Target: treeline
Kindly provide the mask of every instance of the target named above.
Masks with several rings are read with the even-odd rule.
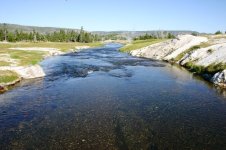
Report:
[[[25,32],[16,30],[14,32],[10,32],[6,29],[8,28],[2,29],[0,29],[0,41],[16,42],[23,41],[33,41],[35,42],[40,41],[59,42],[75,42],[88,43],[96,41],[100,41],[102,39],[96,34],[92,34],[83,30],[83,28],[82,26],[79,32],[73,31],[75,30],[67,31],[63,30],[52,32],[54,33],[40,34],[40,33],[33,30],[34,31],[29,33]]]
[[[144,35],[142,35],[134,38],[133,40],[140,40],[155,39],[161,39],[166,38],[171,39],[176,38],[173,34],[169,33],[162,33],[154,35],[155,34],[147,34],[147,33]]]
[[[101,35],[101,39],[104,41],[105,40],[127,40],[127,38],[119,35],[120,34],[116,34],[112,33],[112,34]]]
[[[215,35],[223,34],[224,33],[219,30],[215,32]],[[226,30],[225,33],[226,35]]]

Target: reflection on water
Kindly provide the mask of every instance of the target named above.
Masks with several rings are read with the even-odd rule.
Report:
[[[177,67],[161,62],[139,58],[135,58],[118,52],[119,45],[109,45],[103,48],[91,49],[75,53],[50,58],[44,61],[42,65],[47,75],[45,78],[25,81],[21,83],[11,91],[4,94],[0,95],[0,149],[124,149],[214,149],[226,149],[226,98],[224,97],[225,91],[215,88],[204,81]]]

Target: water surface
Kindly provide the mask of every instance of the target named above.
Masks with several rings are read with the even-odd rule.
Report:
[[[41,63],[47,75],[46,78],[24,81],[19,84],[12,90],[4,94],[0,95],[0,149],[109,149],[151,149],[155,150],[168,149],[226,149],[226,100],[223,90],[218,90],[185,70],[165,63],[148,59],[136,58],[123,53],[117,52],[120,45],[114,44],[109,44],[104,47],[85,50],[80,52],[49,58]]]

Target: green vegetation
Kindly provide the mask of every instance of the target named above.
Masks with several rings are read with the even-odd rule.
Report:
[[[19,64],[18,65],[26,66],[27,65],[32,65],[36,64],[42,60],[47,53],[48,52],[38,51],[30,51],[14,50],[8,49],[11,48],[19,47],[22,48],[33,47],[54,48],[60,49],[60,50],[65,52],[69,50],[70,49],[75,49],[76,46],[87,46],[94,47],[103,45],[100,42],[88,43],[68,42],[70,43],[62,42],[20,42],[18,43],[10,43],[0,44],[0,54],[9,54],[10,58],[18,60]],[[9,66],[9,63],[7,62],[0,61],[0,66]]]
[[[128,44],[120,49],[120,51],[124,52],[128,52],[132,50],[140,49],[140,48],[144,47],[157,43],[164,41],[167,39],[171,39],[176,37],[172,34],[167,32],[162,32],[156,35],[154,34],[147,34],[147,33],[144,35],[139,36],[134,38],[132,43]]]
[[[186,50],[178,55],[176,58],[172,59],[173,62],[176,62],[182,59],[185,55],[186,54],[198,49],[203,48],[205,48],[211,46],[211,44],[207,42],[204,42],[199,45],[194,46],[190,48],[187,50]],[[211,53],[212,53],[212,51],[214,50],[210,49],[206,52]]]
[[[207,51],[208,53],[212,53],[214,51],[212,49],[208,49]]]
[[[10,64],[10,62],[2,61],[0,59],[0,67],[3,66],[9,66]]]
[[[190,48],[187,50],[186,50],[178,55],[177,57],[172,60],[172,61],[176,62],[180,60],[184,57],[184,55],[193,51],[197,49],[201,48],[200,45],[195,45],[197,46],[194,46]]]
[[[213,64],[209,65],[206,69],[206,73],[207,72],[211,74],[215,74],[216,72],[223,71],[225,68],[226,70],[226,64],[222,63],[217,63],[219,64]]]
[[[15,72],[6,70],[3,71],[2,69],[0,72],[0,83],[2,84],[12,82],[18,79],[19,79],[19,77]]]
[[[208,42],[204,42],[200,44],[199,47],[201,48],[205,48],[211,46],[212,44]]]
[[[161,39],[159,38],[164,39],[162,38],[166,39],[165,38],[171,39],[176,38],[173,34],[169,33],[167,33],[163,32],[161,36],[157,36],[152,34],[151,36],[151,34],[147,34],[147,33],[144,35],[139,36],[134,38],[133,40],[141,40],[156,39]]]
[[[188,62],[183,66],[187,68],[192,72],[194,72],[198,74],[209,74],[213,75],[218,72],[223,71],[225,68],[226,70],[226,64],[222,63],[212,64],[206,67],[202,66],[195,65],[191,62]]]
[[[151,39],[147,40],[137,40],[132,42],[132,43],[125,46],[120,49],[120,51],[125,52],[129,52],[129,51],[138,49],[144,47],[157,43],[167,40],[165,39]]]
[[[198,74],[206,73],[205,72],[205,67],[201,66],[194,65],[192,62],[188,62],[183,66],[188,69],[192,72],[194,72]]]
[[[222,34],[222,32],[220,31],[218,31],[214,34],[219,35],[217,34]]]
[[[68,51],[70,49],[75,49],[75,47],[80,46],[86,46],[95,47],[102,46],[103,44],[99,42],[87,43],[71,42],[19,42],[17,43],[12,43],[4,44],[7,48],[18,47],[34,47],[51,48],[56,48],[64,52]],[[0,50],[1,48],[3,46],[0,46]]]
[[[167,36],[168,39],[175,39],[176,38],[175,35],[174,35],[170,33],[168,33]]]
[[[1,48],[0,53],[5,54],[9,54],[12,59],[18,60],[18,65],[21,66],[34,65],[40,62],[46,54],[46,52],[36,51],[29,51],[13,50],[2,50]],[[8,66],[11,64],[8,62],[1,62],[0,60],[0,66]]]
[[[214,39],[226,39],[226,35],[225,34],[222,34],[214,36]]]
[[[22,66],[34,65],[40,62],[43,58],[46,53],[47,52],[33,51],[23,51],[11,50],[13,51],[9,51],[10,57],[14,59],[19,60],[19,64],[17,65]]]
[[[191,35],[196,36],[198,36],[198,33],[194,32],[192,32]]]
[[[79,32],[72,30],[69,31],[61,29],[60,31],[56,31],[52,33],[41,33],[37,32],[34,30],[31,32],[23,32],[22,30],[20,31],[17,30],[9,32],[7,28],[7,26],[2,26],[4,27],[0,29],[0,41],[18,42],[19,41],[33,41],[35,42],[39,41],[62,42],[73,42],[90,43],[95,41],[99,41],[102,39],[96,34],[92,34],[84,31],[82,26]]]
[[[147,34],[136,37],[133,39],[134,41],[139,40],[145,40],[152,39],[156,39],[158,38],[154,35],[150,35],[146,33]]]
[[[99,36],[103,41],[108,40],[128,40],[126,38],[121,35],[117,33],[112,33],[104,35],[99,35]]]

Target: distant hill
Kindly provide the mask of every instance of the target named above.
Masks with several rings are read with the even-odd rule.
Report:
[[[145,33],[150,34],[157,35],[166,32],[170,33],[174,35],[185,34],[190,34],[194,32],[198,34],[199,34],[198,32],[194,31],[185,31],[187,30],[181,31],[175,31],[159,30],[156,30],[152,31],[94,31],[90,33],[101,35],[105,35],[114,34],[118,36],[124,37],[128,39],[129,39],[142,35],[147,34]],[[13,24],[8,24],[7,22],[6,26],[8,30],[9,31],[11,32],[17,30],[25,32],[30,32],[34,30],[42,34],[51,33],[57,31],[63,30],[68,31],[73,31],[71,30],[78,31],[81,29],[60,28],[52,27],[47,27],[29,26]],[[0,29],[4,27],[4,24],[2,23],[0,23]]]
[[[166,33],[170,33],[176,36],[176,35],[185,34],[190,34],[195,33],[199,34],[198,32],[194,31],[188,31],[190,30],[186,31],[187,30],[182,31],[164,30],[155,30],[151,31],[112,31],[108,32],[104,31],[97,31],[91,32],[99,35],[101,35],[116,34],[121,36],[124,37],[129,38],[133,38],[141,35],[145,35],[147,32],[147,34],[156,35],[156,36],[159,35]]]
[[[71,30],[78,31],[79,31],[79,29],[75,29],[63,28],[50,27],[46,27],[30,26],[21,25],[13,24],[8,24],[7,22],[6,26],[8,31],[12,32],[16,30],[26,32],[32,32],[34,30],[37,32],[42,33],[40,34],[52,33],[56,31],[64,30],[69,31],[73,31]],[[0,29],[4,27],[4,24],[2,23],[0,23]]]

